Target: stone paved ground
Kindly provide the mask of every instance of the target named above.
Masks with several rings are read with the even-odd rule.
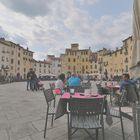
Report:
[[[14,83],[2,85],[0,85],[0,140],[44,140],[43,135],[44,124],[45,122],[46,104],[44,96],[42,92],[42,91],[33,92],[31,91],[26,91],[26,83],[24,82],[20,82],[18,83]],[[63,116],[55,121],[53,129],[49,126],[47,130],[47,136],[46,140],[67,140],[67,120],[66,116]],[[122,140],[120,125],[119,119],[113,118],[114,122],[112,126],[107,126],[109,125],[105,124],[105,134],[106,140]],[[126,140],[134,140],[133,131],[133,125],[131,121],[124,118],[124,126],[126,138]],[[86,140],[90,139],[83,131],[79,131],[73,136],[73,140]],[[48,86],[47,82],[44,82],[46,88]],[[101,133],[100,136],[99,140],[102,140]],[[93,85],[95,89],[95,84],[93,84]]]

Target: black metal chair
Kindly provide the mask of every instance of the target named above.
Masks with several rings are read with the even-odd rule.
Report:
[[[124,128],[123,123],[123,118],[122,120],[123,115],[122,108],[124,104],[124,103],[126,100],[126,94],[127,94],[125,89],[121,91],[123,92],[120,94],[118,105],[116,108],[116,106],[112,107],[114,106],[110,106],[110,113],[112,117],[115,117],[120,119],[121,124],[122,134],[123,140],[125,140]]]
[[[55,90],[55,83],[49,83],[50,87],[50,88],[52,91]]]
[[[110,90],[106,88],[102,87],[102,85],[100,84],[96,84],[97,90],[98,88],[98,93],[101,95],[109,96],[111,104],[112,104],[112,94]]]
[[[132,102],[133,103],[137,101],[139,101],[139,93],[137,92],[139,92],[136,85],[134,84],[130,84],[125,86],[126,94],[126,99],[128,102]]]
[[[90,89],[91,87],[91,82],[87,81],[89,82],[84,82],[81,84],[84,89]]]
[[[51,126],[53,126],[54,117],[55,113],[55,98],[54,94],[53,94],[51,89],[45,89],[43,90],[47,105],[46,119],[45,123],[44,134],[44,139],[46,136],[46,132],[48,120],[48,116],[51,115],[52,117],[51,122]]]
[[[84,129],[87,134],[91,137],[93,138],[92,134],[87,130],[91,129],[95,129],[96,131],[96,139],[98,139],[98,129],[102,129],[103,139],[103,140],[105,139],[104,132],[104,127],[103,114],[104,102],[104,98],[83,99],[75,98],[71,98],[69,104],[68,108],[69,112],[68,119],[68,140],[71,140],[72,135],[79,129]]]
[[[126,100],[130,103],[132,104],[132,113],[133,115],[131,116],[127,114],[126,118],[127,117],[130,117],[127,119],[131,118],[129,119],[133,120],[134,135],[135,139],[136,140],[140,140],[140,104],[139,91],[140,93],[139,88],[139,84],[138,86],[135,84],[128,84],[130,85],[126,85],[124,90],[126,94]]]

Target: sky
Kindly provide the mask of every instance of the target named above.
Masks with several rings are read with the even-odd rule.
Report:
[[[0,37],[4,37],[6,39],[14,42],[24,47],[27,47],[34,52],[34,58],[37,60],[42,60],[46,59],[47,54],[51,55],[60,56],[60,54],[65,53],[65,48],[70,48],[72,43],[79,43],[80,49],[86,49],[90,47],[92,51],[96,51],[105,48],[114,49],[122,46],[122,40],[123,40],[132,35],[132,24],[133,4],[133,0],[0,0]]]

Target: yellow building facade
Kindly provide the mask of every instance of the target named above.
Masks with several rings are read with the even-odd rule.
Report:
[[[88,74],[86,73],[93,75],[101,75],[102,77],[106,77],[110,78],[115,76],[119,76],[126,72],[129,73],[130,71],[131,63],[132,49],[133,45],[133,41],[132,36],[131,36],[123,40],[123,44],[122,47],[118,48],[115,49],[117,50],[111,50],[104,48],[103,49],[96,52],[92,52],[90,48],[88,49],[84,49],[80,50],[79,48],[79,44],[71,44],[71,48],[65,50],[65,54],[61,54],[61,60],[62,72],[67,73],[69,70],[71,73],[82,74]]]
[[[133,41],[132,36],[130,37],[126,38],[128,39],[123,40],[123,46],[119,48],[115,48],[117,49],[112,51],[109,52],[109,50],[105,55],[104,53],[103,59],[104,67],[106,67],[108,74],[109,72],[109,77],[114,76],[121,76],[123,72],[124,73],[130,73],[131,63],[132,49],[133,45]]]
[[[69,49],[67,49],[65,50],[65,54],[61,54],[61,55],[60,59],[61,57],[62,72],[66,73],[69,72],[77,74],[86,74],[91,72],[92,63],[91,65],[90,60],[90,58],[92,54],[92,50],[91,52],[90,48],[88,49],[79,50],[79,44],[71,44],[71,48]]]

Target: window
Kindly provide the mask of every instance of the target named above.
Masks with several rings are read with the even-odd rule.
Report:
[[[75,71],[75,66],[73,66],[73,71]]]
[[[18,65],[20,65],[20,60],[18,60]]]
[[[26,72],[26,68],[24,68],[24,72]]]
[[[68,62],[70,62],[70,58],[68,58]]]
[[[14,55],[14,51],[12,49],[11,54]]]
[[[11,60],[11,64],[13,64],[14,60],[12,58]]]
[[[1,60],[4,61],[4,57],[3,55]]]
[[[18,53],[18,57],[20,57],[20,53]]]
[[[76,61],[74,57],[73,62],[75,62]]]
[[[126,69],[125,72],[128,72],[128,65],[126,65]]]
[[[126,56],[125,63],[128,63],[128,58]]]
[[[95,69],[97,69],[97,65],[95,65]]]

